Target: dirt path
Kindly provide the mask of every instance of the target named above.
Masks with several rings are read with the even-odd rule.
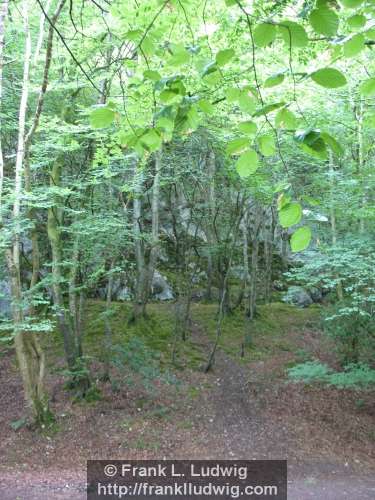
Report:
[[[316,441],[314,434],[302,435],[296,431],[296,422],[283,412],[288,403],[280,380],[271,376],[275,367],[261,361],[242,364],[219,349],[213,370],[208,374],[196,373],[190,383],[200,383],[206,388],[199,392],[199,397],[192,399],[187,407],[180,408],[180,413],[169,421],[158,421],[160,440],[166,446],[158,451],[118,449],[116,455],[111,453],[124,432],[120,425],[127,407],[125,402],[122,411],[115,411],[113,398],[99,403],[78,418],[84,419],[84,427],[77,427],[77,420],[72,420],[72,434],[57,434],[54,441],[56,447],[55,454],[45,462],[47,466],[38,466],[37,461],[42,449],[40,442],[24,462],[17,457],[18,466],[7,467],[0,463],[0,500],[86,500],[84,463],[90,452],[90,458],[145,458],[244,459],[288,459],[288,500],[375,500],[375,482],[374,469],[357,460],[347,464],[342,455],[334,454],[325,456],[303,448],[304,444]],[[59,467],[59,456],[66,455],[64,438],[67,442],[76,439],[75,448],[81,448],[81,454],[71,458],[72,465],[80,461],[78,471],[66,465]],[[38,439],[34,436],[28,436],[14,440],[14,447],[21,450]],[[205,343],[205,353],[209,350],[209,343],[198,327],[194,324],[197,341]],[[95,440],[102,432],[104,423],[108,423],[107,436],[111,436],[109,442]],[[193,428],[184,430],[176,425],[181,415]],[[148,427],[155,429],[155,421],[147,422],[147,417],[143,417]],[[35,467],[29,467],[33,459]],[[142,416],[141,411],[134,419]]]

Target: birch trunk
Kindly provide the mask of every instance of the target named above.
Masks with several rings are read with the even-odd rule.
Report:
[[[15,170],[14,199],[12,215],[14,226],[14,234],[12,238],[12,248],[7,250],[6,255],[7,264],[10,277],[12,300],[12,311],[14,327],[14,339],[17,358],[23,383],[28,415],[32,420],[40,424],[44,423],[51,418],[48,406],[48,402],[45,394],[43,384],[45,365],[44,355],[37,336],[34,332],[24,331],[24,315],[22,302],[23,298],[21,280],[20,242],[21,226],[21,205],[24,169],[25,141],[25,126],[29,88],[29,81],[31,50],[31,36],[29,26],[29,3],[24,0],[22,13],[24,22],[25,45],[22,90],[19,109],[18,130],[18,138]]]

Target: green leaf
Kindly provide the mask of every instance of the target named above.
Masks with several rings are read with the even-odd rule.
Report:
[[[177,100],[175,99],[181,97],[175,92],[171,90],[166,89],[162,91],[159,96],[160,100],[162,103],[167,104]]]
[[[278,73],[267,78],[263,84],[264,88],[270,88],[276,86],[280,84],[284,81],[285,75],[284,73]]]
[[[202,111],[208,115],[210,115],[214,114],[215,110],[214,106],[208,101],[204,99],[203,99],[198,102],[198,105]]]
[[[154,54],[155,52],[155,47],[153,42],[150,37],[145,37],[141,44],[141,48],[142,50],[146,56],[150,56]]]
[[[256,133],[257,131],[257,126],[255,122],[251,121],[244,121],[239,124],[238,127],[241,132],[252,135]]]
[[[231,141],[227,144],[226,150],[227,154],[231,155],[239,153],[245,150],[249,144],[249,139],[245,137],[246,138],[238,138]]]
[[[284,41],[287,46],[296,47],[305,47],[308,43],[308,38],[305,29],[299,24],[292,21],[286,20],[279,23],[279,30],[282,37]]]
[[[360,53],[365,47],[365,39],[363,35],[363,34],[358,33],[345,42],[343,48],[344,46],[344,53],[345,57],[353,57]]]
[[[171,133],[173,131],[174,127],[174,121],[166,117],[161,116],[156,122],[157,127],[158,127],[165,130],[167,133]]]
[[[271,24],[265,23],[261,23],[255,27],[253,34],[254,42],[258,47],[265,47],[275,40],[277,31],[276,26]]]
[[[286,108],[282,108],[276,115],[275,120],[275,124],[277,128],[282,128],[286,129],[293,130],[296,128],[297,124],[297,119],[293,113],[289,110]]]
[[[326,132],[321,132],[320,136],[324,141],[331,149],[337,156],[341,156],[345,153],[342,147],[336,139]]]
[[[115,118],[115,114],[114,110],[104,106],[95,109],[91,112],[90,117],[90,123],[93,128],[102,128],[111,125]]]
[[[364,0],[340,0],[340,2],[344,7],[351,8],[355,8],[359,6],[363,3]]]
[[[218,84],[221,78],[220,72],[216,70],[216,71],[210,73],[204,76],[204,82],[208,85],[209,85],[213,86]]]
[[[228,88],[225,92],[227,102],[230,103],[237,101],[241,94],[241,92],[238,88],[232,87],[230,88]]]
[[[337,88],[346,85],[347,81],[344,75],[338,70],[334,68],[324,68],[313,72],[310,76],[314,82],[326,88]]]
[[[312,235],[310,227],[306,226],[303,226],[299,228],[292,234],[290,242],[292,252],[299,252],[305,250],[309,245],[311,241]]]
[[[162,138],[161,137],[155,130],[156,129],[150,129],[140,138],[140,142],[151,152],[158,150],[161,146],[162,142]]]
[[[375,95],[375,77],[368,79],[361,83],[359,87],[359,91],[363,96],[368,97]]]
[[[279,219],[280,223],[283,228],[287,228],[296,224],[299,223],[302,217],[302,209],[299,203],[292,202],[283,206],[279,211]]]
[[[313,28],[317,33],[327,36],[333,36],[336,34],[339,24],[339,18],[336,13],[332,10],[325,7],[321,7],[312,11],[309,18],[310,23]]]
[[[221,67],[228,63],[234,56],[236,52],[232,49],[226,49],[218,52],[216,56],[216,62],[219,67]]]
[[[191,106],[187,114],[187,119],[188,125],[190,130],[196,130],[200,122],[199,115],[195,106]]]
[[[242,111],[248,113],[252,114],[254,111],[256,107],[256,103],[255,99],[246,92],[242,92],[238,100],[239,106]]]
[[[274,103],[266,105],[257,110],[254,114],[255,117],[265,115],[274,111],[285,105],[285,102],[277,102],[279,103]]]
[[[189,63],[191,55],[191,53],[181,44],[174,44],[176,45],[172,45],[172,55],[167,62],[168,65],[176,67]]]
[[[158,81],[161,79],[161,75],[156,71],[152,70],[147,70],[145,71],[144,71],[143,75],[145,79],[148,79],[152,81]]]
[[[239,158],[236,163],[236,169],[240,177],[243,178],[247,177],[256,172],[259,165],[258,160],[258,156],[255,150],[251,149],[243,153]]]
[[[267,157],[268,156],[272,156],[275,152],[276,149],[275,144],[274,137],[268,134],[266,135],[259,136],[258,140],[259,148],[263,155]]]
[[[347,20],[349,27],[353,29],[362,28],[366,23],[366,17],[362,14],[356,14],[347,19]]]
[[[140,31],[139,29],[137,30],[131,30],[126,33],[125,33],[124,37],[127,41],[128,40],[135,42],[141,38],[143,33],[141,29]]]
[[[372,28],[370,29],[365,32],[366,38],[368,38],[370,40],[375,40],[375,28]]]

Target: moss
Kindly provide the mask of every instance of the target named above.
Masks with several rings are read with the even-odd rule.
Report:
[[[129,325],[129,321],[132,311],[132,305],[128,303],[113,303],[110,319],[112,328],[112,342],[114,346],[121,346],[125,351],[132,341],[137,341],[146,347],[161,370],[165,372],[188,369],[200,370],[207,360],[210,347],[207,342],[207,336],[212,345],[216,335],[217,321],[217,304],[192,303],[191,308],[193,333],[184,342],[174,338],[175,316],[173,303],[151,303],[148,307],[149,318]],[[247,344],[243,353],[242,348],[245,330],[244,311],[239,309],[224,318],[222,325],[222,333],[219,344],[222,349],[242,363],[266,359],[281,351],[294,352],[298,361],[307,356],[306,353],[297,353],[301,346],[294,345],[294,341],[290,339],[290,331],[297,331],[309,325],[314,325],[319,322],[320,308],[312,306],[304,309],[280,302],[258,305],[256,318],[250,324]],[[104,360],[105,353],[104,318],[105,306],[104,302],[95,300],[87,302],[83,345],[85,355],[95,359]],[[63,358],[63,348],[61,336],[55,333],[48,336],[48,360],[52,368],[57,358]],[[171,354],[175,349],[173,361]]]

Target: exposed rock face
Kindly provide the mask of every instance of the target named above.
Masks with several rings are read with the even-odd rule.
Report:
[[[4,279],[0,281],[0,316],[6,317],[9,318],[11,317],[11,296],[10,285],[8,281]]]
[[[310,287],[308,291],[313,301],[313,302],[317,303],[322,301],[323,297],[323,295],[322,291],[318,288],[314,287]]]
[[[152,298],[162,301],[171,300],[175,298],[172,288],[169,284],[166,278],[156,271],[154,273],[152,284]]]
[[[300,286],[292,286],[288,288],[288,289],[282,300],[285,302],[293,304],[299,307],[307,307],[313,303],[313,300],[307,290]]]

